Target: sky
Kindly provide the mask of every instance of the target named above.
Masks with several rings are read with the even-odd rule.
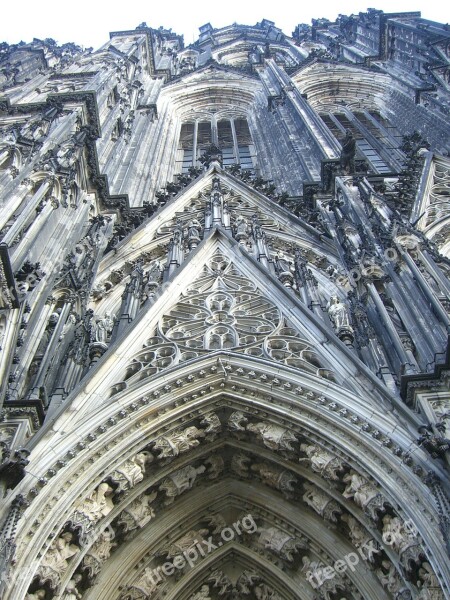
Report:
[[[290,35],[298,23],[310,24],[312,18],[324,17],[334,21],[340,12],[347,15],[367,10],[367,4],[352,0],[309,2],[302,3],[295,0],[215,0],[157,0],[149,3],[138,0],[76,0],[70,3],[59,0],[46,0],[42,2],[35,0],[14,0],[2,9],[0,24],[0,42],[16,43],[20,41],[30,42],[33,38],[54,38],[59,44],[73,42],[81,46],[97,48],[109,40],[109,32],[136,28],[141,22],[146,22],[148,26],[156,28],[162,26],[184,36],[185,46],[191,43],[198,37],[198,28],[209,21],[215,29],[236,22],[248,25],[253,25],[265,18],[275,22],[276,26],[281,28],[285,34]],[[377,4],[368,4],[374,8],[389,12],[421,11],[423,18],[445,23],[450,21],[450,10],[448,2],[440,0],[378,0]]]

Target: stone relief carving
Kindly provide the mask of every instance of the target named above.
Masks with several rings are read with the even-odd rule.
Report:
[[[109,514],[113,510],[114,506],[111,496],[113,492],[113,488],[105,482],[102,482],[90,496],[80,502],[68,522],[72,524],[75,528],[80,527],[85,532],[89,530],[101,519]]]
[[[153,492],[149,494],[142,494],[128,505],[120,514],[117,522],[119,526],[123,527],[125,532],[131,531],[138,528],[142,528],[156,515],[152,505],[157,496],[157,492]]]
[[[116,493],[124,492],[133,488],[144,479],[146,465],[153,461],[153,457],[151,453],[145,451],[137,454],[137,455],[126,461],[111,473],[109,477],[113,484],[117,485]]]
[[[304,483],[304,489],[306,490],[302,497],[305,503],[313,509],[318,514],[327,520],[336,523],[337,521],[337,517],[342,511],[342,510],[338,503],[325,493],[311,483]]]
[[[342,521],[347,523],[349,531],[349,535],[353,545],[357,548],[363,547],[375,549],[371,552],[364,552],[362,555],[364,559],[374,563],[374,559],[373,555],[375,551],[378,551],[379,546],[368,531],[359,523],[359,521],[349,514],[344,514],[341,518]]]
[[[374,485],[361,475],[353,471],[351,471],[343,477],[343,482],[347,484],[347,485],[343,493],[344,498],[350,498],[361,508],[366,512],[375,520],[378,518],[377,511],[383,511],[385,507],[385,500],[379,491]]]
[[[294,487],[298,480],[293,474],[288,471],[263,463],[252,465],[251,470],[258,475],[261,480],[261,482],[268,486],[279,490],[282,492],[283,496],[289,499],[293,497]]]
[[[83,560],[82,565],[83,570],[86,570],[90,578],[93,579],[100,572],[102,565],[109,557],[112,551],[117,545],[117,543],[113,541],[113,531],[110,526],[110,532],[101,534],[92,545],[87,552]]]
[[[399,554],[401,563],[407,570],[411,570],[411,563],[415,563],[420,564],[423,552],[419,541],[412,531],[407,528],[402,520],[398,517],[393,517],[389,515],[385,515],[382,520],[383,525],[382,532],[383,541],[390,546]]]
[[[337,472],[341,471],[345,469],[345,463],[339,458],[315,444],[307,444],[301,443],[300,448],[309,458],[300,458],[298,462],[309,461],[311,466],[312,470],[318,473],[326,479],[337,480],[339,479]]]
[[[265,548],[271,551],[280,557],[290,562],[294,560],[294,554],[298,553],[299,550],[304,550],[308,549],[308,544],[306,540],[302,540],[283,531],[274,527],[258,529],[260,532],[259,543]]]
[[[190,450],[192,448],[197,447],[200,443],[199,438],[205,437],[205,432],[194,426],[191,426],[182,431],[174,432],[166,436],[162,436],[155,441],[154,448],[156,451],[160,451],[157,458],[159,459],[166,458],[172,458]]]
[[[380,568],[375,571],[383,587],[397,599],[398,598],[404,600],[410,600],[411,594],[407,587],[405,585],[396,569],[394,564],[387,560],[383,560]]]
[[[194,467],[190,465],[176,471],[163,480],[158,490],[165,492],[167,498],[165,502],[166,505],[172,504],[176,496],[180,495],[185,491],[192,488],[198,475],[204,473],[206,468],[203,464],[198,467]]]
[[[327,571],[328,567],[320,561],[312,560],[307,556],[303,556],[302,561],[303,565],[300,571],[306,574],[306,579],[310,582],[314,589],[318,589],[320,592],[320,597],[326,600],[332,600],[333,596],[340,591],[338,590],[345,591],[346,587],[342,579],[341,575],[335,572],[334,577],[330,578],[327,575]]]
[[[59,536],[52,544],[44,556],[38,569],[36,575],[39,580],[42,584],[47,583],[52,589],[56,590],[60,584],[61,580],[65,573],[69,565],[69,559],[76,555],[80,550],[79,546],[73,543],[74,536],[69,531]]]
[[[82,594],[78,591],[77,586],[81,581],[83,577],[79,574],[74,574],[73,578],[69,581],[61,597],[61,600],[79,600],[82,598]]]
[[[260,422],[255,424],[248,424],[246,429],[260,436],[265,446],[273,450],[295,451],[295,448],[290,444],[297,441],[296,436],[287,429],[275,424]]]

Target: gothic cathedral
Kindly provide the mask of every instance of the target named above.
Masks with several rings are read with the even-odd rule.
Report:
[[[253,26],[201,27],[198,40],[189,46],[173,31],[141,24],[135,29],[110,33],[110,40],[96,51],[48,39],[0,47],[0,597],[12,600],[450,600],[450,27],[421,18],[420,13],[368,12],[298,25],[290,37],[266,19]]]

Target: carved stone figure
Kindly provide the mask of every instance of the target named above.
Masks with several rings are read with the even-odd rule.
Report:
[[[249,569],[244,571],[239,577],[236,583],[236,587],[239,593],[243,595],[249,595],[254,587],[261,579],[260,575],[253,569]]]
[[[245,425],[248,421],[248,420],[244,413],[240,411],[234,411],[230,416],[228,420],[228,426],[231,431],[245,431]]]
[[[398,517],[393,517],[390,515],[385,515],[382,520],[383,524],[382,535],[383,542],[391,547],[399,554],[401,562],[407,570],[411,568],[410,562],[420,564],[423,552],[420,546],[418,538],[411,531],[406,528],[402,520]]]
[[[345,467],[345,463],[339,458],[317,445],[300,444],[300,449],[307,454],[308,458],[300,458],[298,462],[306,461],[310,462],[312,470],[318,473],[326,479],[339,480],[338,471],[342,471]]]
[[[275,424],[260,422],[259,423],[247,425],[246,429],[259,435],[262,439],[264,445],[273,450],[295,451],[294,447],[290,444],[297,441],[296,436],[287,429]]]
[[[418,600],[444,600],[445,597],[438,580],[431,566],[428,562],[424,562],[419,570],[420,581],[418,581],[417,586],[421,591],[417,597]]]
[[[109,312],[105,312],[104,316],[96,320],[95,327],[95,341],[106,344],[113,329],[115,321],[111,316]]]
[[[129,587],[124,595],[124,600],[142,600],[152,597],[162,583],[162,579],[156,579],[152,569],[146,568],[144,572],[130,588]]]
[[[346,498],[352,498],[356,504],[371,515],[373,519],[377,518],[376,512],[384,509],[385,501],[378,489],[374,485],[361,475],[352,470],[351,472],[345,475],[342,481],[347,484],[347,485],[342,495]]]
[[[350,129],[346,129],[346,135],[342,143],[342,147],[341,151],[340,160],[341,167],[348,173],[354,173],[355,169],[355,165],[354,161],[356,153],[356,142]]]
[[[307,549],[309,544],[281,530],[274,527],[270,527],[265,529],[260,529],[259,543],[282,558],[290,562],[294,560],[293,554],[297,553],[299,549]]]
[[[88,550],[82,562],[83,569],[87,571],[90,578],[92,579],[100,572],[102,565],[109,557],[113,548],[117,547],[117,543],[112,541],[112,537],[110,533],[100,535]]]
[[[219,454],[215,454],[210,456],[205,460],[205,464],[209,465],[208,472],[208,479],[216,479],[223,472],[224,468],[224,460]]]
[[[336,296],[332,296],[327,306],[327,310],[334,328],[337,333],[344,329],[351,329],[350,317],[348,307]]]
[[[313,561],[307,556],[302,557],[302,558],[302,564],[301,572],[306,573],[306,578],[314,588],[320,590],[320,598],[327,600],[331,600],[339,590],[345,590],[345,585],[342,580],[342,577],[335,571],[332,578],[327,575],[328,567],[319,561]]]
[[[261,583],[254,588],[254,594],[257,600],[281,600],[281,597],[274,590],[263,583]]]
[[[174,432],[165,436],[163,436],[157,439],[154,445],[155,450],[161,450],[160,454],[158,455],[158,459],[175,457],[199,445],[201,441],[197,438],[205,437],[205,432],[194,426],[191,426],[182,431]]]
[[[383,587],[387,589],[393,596],[394,598],[398,598],[403,592],[407,590],[399,574],[396,569],[394,564],[387,560],[382,560],[382,567],[376,570],[376,573]],[[407,596],[402,596],[402,598],[407,598]]]
[[[82,576],[79,574],[75,574],[71,580],[68,583],[60,600],[79,600],[82,598],[82,594],[78,591],[77,586],[80,582],[82,580]]]
[[[205,433],[208,438],[212,441],[216,438],[217,434],[221,432],[222,428],[221,422],[218,416],[213,412],[211,412],[204,415],[202,420],[200,422],[201,425],[206,426]]]
[[[200,590],[191,596],[190,596],[189,600],[211,600],[209,588],[207,585],[203,585]]]
[[[37,571],[37,577],[41,583],[47,582],[52,589],[56,589],[59,585],[67,569],[69,564],[68,560],[79,552],[80,548],[72,542],[74,535],[67,531],[57,538],[52,544],[42,559],[41,563]]]
[[[165,491],[167,498],[165,502],[166,506],[174,502],[175,497],[181,494],[185,491],[192,488],[198,475],[205,472],[206,468],[203,464],[195,468],[194,466],[188,465],[165,478],[159,487],[160,491]]]
[[[353,545],[357,548],[364,546],[371,549],[375,549],[374,552],[363,552],[361,555],[364,559],[370,562],[374,562],[374,556],[378,551],[378,545],[367,530],[359,523],[359,521],[349,514],[344,514],[341,518],[341,520],[347,523],[349,530],[349,534]]]
[[[196,248],[200,241],[201,223],[196,219],[191,219],[188,224],[188,244],[190,249]]]
[[[198,530],[190,530],[180,538],[167,546],[158,550],[157,555],[164,556],[168,559],[172,558],[187,551],[198,543],[202,544],[202,543],[206,536],[209,536],[209,529],[200,529]]]
[[[212,584],[212,587],[218,590],[217,593],[219,597],[224,596],[232,592],[233,588],[232,582],[228,576],[219,570],[214,570],[207,579],[208,583]]]
[[[155,491],[148,495],[144,493],[137,498],[126,507],[119,516],[118,521],[119,525],[124,528],[125,532],[144,527],[155,515],[154,509],[151,505],[157,496],[157,492]]]
[[[89,530],[94,524],[113,510],[114,506],[111,496],[113,492],[113,488],[105,482],[102,482],[92,494],[80,503],[69,520],[75,527],[81,527],[83,531]]]
[[[134,457],[126,461],[111,473],[109,478],[113,483],[117,485],[116,493],[120,493],[131,489],[144,479],[146,465],[154,460],[151,453],[145,451],[139,453]]]
[[[264,463],[260,463],[258,464],[252,465],[251,470],[258,474],[261,480],[264,484],[274,488],[280,490],[285,498],[291,498],[294,491],[294,486],[298,481],[296,477],[288,471],[276,468]]]
[[[233,455],[231,463],[231,470],[235,473],[240,477],[245,478],[249,478],[249,468],[250,458],[242,453],[237,453]]]
[[[302,497],[306,504],[312,508],[315,512],[327,520],[336,523],[337,521],[337,517],[342,511],[342,510],[338,503],[329,496],[311,483],[305,483],[304,487],[306,491]]]

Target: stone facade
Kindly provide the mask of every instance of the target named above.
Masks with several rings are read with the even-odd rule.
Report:
[[[50,40],[0,47],[0,594],[6,600],[257,599],[391,600],[450,599],[450,482],[450,356],[448,337],[450,322],[450,33],[447,26],[421,19],[420,13],[384,13],[370,8],[366,13],[298,25],[291,38],[266,19],[253,26],[201,27],[198,41],[185,48],[181,35],[143,23],[133,30],[115,32],[97,52]]]

